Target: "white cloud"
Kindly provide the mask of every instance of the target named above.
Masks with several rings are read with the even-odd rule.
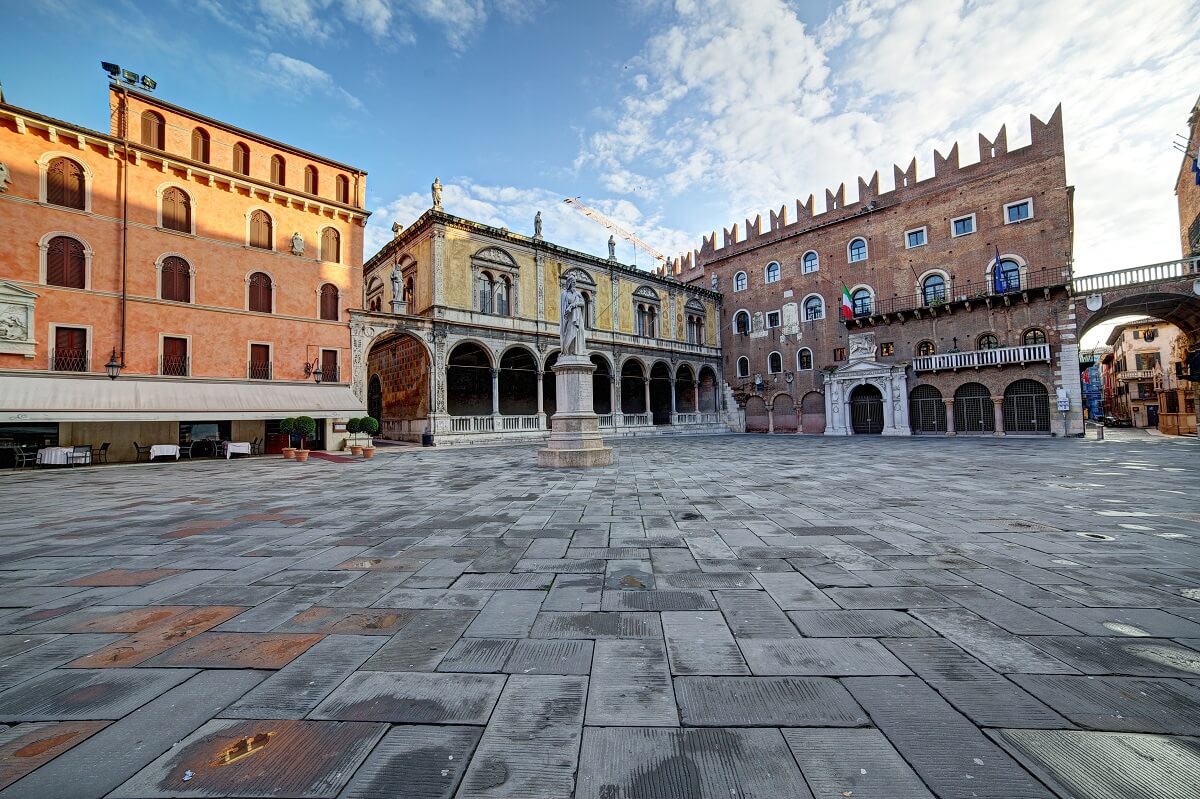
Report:
[[[354,96],[338,85],[330,74],[307,62],[272,51],[261,59],[261,74],[263,78],[283,90],[297,96],[307,96],[315,93],[336,97],[354,109],[359,111],[363,108],[362,103]]]
[[[609,230],[562,202],[563,195],[550,189],[477,184],[465,179],[445,181],[443,192],[443,206],[448,213],[495,227],[504,227],[524,235],[532,235],[534,215],[540,211],[543,217],[543,232],[547,241],[574,249],[606,257]],[[693,245],[691,233],[666,227],[658,216],[648,215],[630,200],[586,200],[589,205],[669,254],[681,252]],[[365,231],[365,254],[368,259],[392,237],[391,226],[395,221],[406,228],[431,206],[431,195],[425,191],[404,194],[376,207]],[[618,258],[624,263],[633,263],[649,269],[655,263],[650,256],[618,237]]]
[[[717,198],[715,217],[690,221],[700,234],[815,194],[822,210],[824,190],[845,182],[853,199],[857,179],[880,169],[882,189],[891,188],[891,164],[916,157],[927,177],[934,147],[945,153],[958,140],[964,163],[975,159],[975,132],[991,135],[1007,122],[1010,148],[1028,142],[1028,113],[1046,119],[1058,102],[1064,103],[1068,180],[1076,186],[1076,266],[1083,273],[1178,256],[1178,234],[1172,187],[1179,160],[1168,144],[1192,105],[1200,62],[1193,44],[1200,32],[1200,20],[1187,2],[1160,2],[1153,12],[1121,0],[985,3],[938,0],[847,1],[816,28],[806,26],[786,0],[676,0],[672,20],[652,37],[629,66],[630,83],[617,121],[589,136],[575,166],[596,170],[605,189],[668,205],[678,196]]]

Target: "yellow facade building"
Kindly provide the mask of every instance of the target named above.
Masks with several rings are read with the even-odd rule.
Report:
[[[355,391],[382,424],[382,438],[417,441],[428,433],[437,444],[509,439],[535,439],[546,436],[555,407],[555,384],[552,369],[558,355],[560,290],[570,275],[586,298],[587,346],[595,367],[592,402],[605,435],[725,430],[720,372],[720,294],[617,262],[611,245],[608,259],[579,252],[543,240],[538,224],[530,237],[444,213],[435,192],[435,206],[363,264],[364,312],[351,311]]]

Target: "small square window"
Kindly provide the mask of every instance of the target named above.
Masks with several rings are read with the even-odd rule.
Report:
[[[952,220],[952,236],[957,237],[971,234],[976,232],[976,222],[974,213],[966,216],[960,217]]]
[[[781,326],[781,316],[780,312],[776,311],[774,312],[768,312],[766,316],[767,326],[769,328],[773,328]]]
[[[885,342],[880,344],[880,352],[881,356],[893,356],[895,352],[894,343],[892,342]]]
[[[847,360],[847,352],[845,347],[839,347],[834,349],[833,355],[834,361],[843,361]]]
[[[1020,222],[1032,218],[1032,199],[1027,199],[1022,201],[1009,204],[1005,206],[1005,224]]]
[[[923,246],[927,243],[926,228],[921,228],[907,231],[905,235],[906,248],[910,249]]]

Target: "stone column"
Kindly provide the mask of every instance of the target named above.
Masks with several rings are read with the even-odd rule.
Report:
[[[620,417],[623,412],[621,405],[622,401],[621,382],[620,378],[614,378],[610,380],[610,389],[612,398],[611,403],[612,412],[614,417],[614,426],[621,424],[621,419]]]
[[[499,369],[491,369],[492,398],[492,414],[496,416],[500,415],[498,381],[499,373]]]
[[[673,376],[669,381],[670,388],[671,410],[670,423],[673,425],[677,424],[678,420],[677,397],[676,399],[677,380]]]
[[[768,403],[766,406],[768,413],[768,434],[772,434],[774,432],[773,417],[773,403]]]
[[[992,396],[991,398],[994,404],[994,436],[1005,436],[1003,404],[1004,399],[1003,396]]]
[[[956,432],[954,410],[954,398],[944,398],[943,401],[945,407],[946,425],[946,436],[956,436]]]
[[[537,414],[539,418],[539,428],[543,429],[546,428],[546,418],[544,408],[544,372],[540,370],[536,372],[537,382]]]
[[[893,384],[890,375],[885,383],[885,389],[883,401],[884,426],[883,433],[885,435],[893,434],[896,432],[895,411],[893,404]]]
[[[645,411],[651,424],[653,424],[653,420],[651,404],[650,383],[651,382],[648,373],[644,380]]]
[[[693,396],[694,412],[698,414],[701,412],[699,398],[699,380],[692,381],[692,390]]]

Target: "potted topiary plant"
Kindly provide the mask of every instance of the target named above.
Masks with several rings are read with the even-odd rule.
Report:
[[[295,451],[295,456],[296,460],[303,462],[307,461],[310,452],[306,447],[307,439],[313,437],[316,432],[316,422],[312,417],[306,416],[301,416],[295,418],[295,433],[300,436],[300,440],[301,447]]]
[[[380,427],[379,421],[370,416],[359,419],[360,427],[361,431],[367,435],[367,442],[362,448],[362,453],[365,458],[372,458],[376,450],[371,437],[379,431]]]
[[[283,457],[286,459],[294,459],[296,450],[292,445],[293,444],[292,437],[295,432],[296,418],[289,417],[282,420],[279,425],[279,431],[288,436],[288,444],[282,450]]]
[[[346,423],[346,430],[351,436],[346,445],[354,456],[361,455],[363,448],[362,444],[358,440],[358,435],[362,430],[361,424],[362,420],[358,418],[349,418]]]

